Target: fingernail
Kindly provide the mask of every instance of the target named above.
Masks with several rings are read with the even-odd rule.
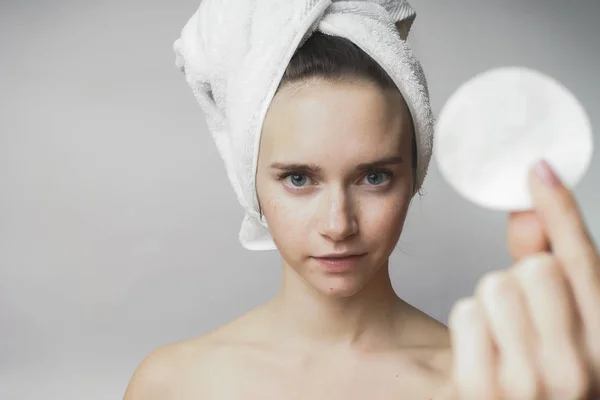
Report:
[[[551,187],[555,186],[559,183],[559,179],[549,164],[545,160],[541,160],[535,165],[534,169],[537,175],[546,185]]]

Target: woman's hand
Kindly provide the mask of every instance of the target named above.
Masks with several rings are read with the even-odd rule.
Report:
[[[530,177],[530,186],[536,210],[511,214],[508,229],[508,247],[516,263],[510,269],[492,272],[482,278],[473,297],[459,300],[450,312],[449,325],[453,346],[452,398],[463,400],[522,399],[567,400],[600,398],[600,258],[587,230],[575,199],[570,191],[547,168],[544,174],[542,169],[543,180],[532,170]]]

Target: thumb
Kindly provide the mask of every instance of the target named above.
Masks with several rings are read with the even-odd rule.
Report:
[[[548,239],[545,232],[543,223],[541,219],[534,210],[511,212],[508,219],[507,236],[507,244],[509,252],[515,262],[525,257],[536,253],[550,250]]]

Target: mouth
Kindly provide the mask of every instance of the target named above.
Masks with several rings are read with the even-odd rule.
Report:
[[[341,257],[312,257],[317,261],[321,267],[326,272],[332,273],[336,273],[347,272],[355,268],[366,254],[366,253],[356,255],[352,255]]]
[[[335,256],[317,257],[313,257],[322,260],[326,260],[335,261],[344,260],[354,258],[362,256],[358,254],[356,255],[352,254],[354,255],[340,256]]]
[[[364,255],[366,253],[341,253],[337,254],[331,253],[332,254],[328,254],[321,256],[316,256],[312,258],[327,259],[343,259],[351,257],[360,256]]]

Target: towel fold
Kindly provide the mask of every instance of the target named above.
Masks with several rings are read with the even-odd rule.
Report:
[[[432,153],[434,118],[430,107],[427,83],[422,69],[405,40],[416,14],[407,1],[383,0],[355,1],[306,0],[202,0],[199,7],[186,24],[173,46],[176,56],[176,64],[185,74],[186,79],[205,115],[210,132],[224,163],[229,180],[245,213],[239,236],[242,246],[249,250],[276,250],[265,219],[260,217],[255,182],[260,136],[265,115],[289,62],[297,49],[316,31],[350,40],[375,60],[391,77],[404,97],[413,118],[417,152],[416,191],[420,189],[427,172]]]

